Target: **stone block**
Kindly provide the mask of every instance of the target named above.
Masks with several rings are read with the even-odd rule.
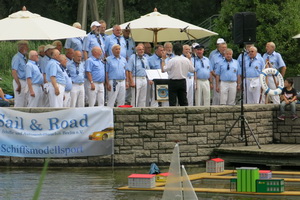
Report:
[[[196,125],[195,128],[195,132],[201,133],[202,132],[212,132],[214,127],[214,125]]]
[[[134,134],[139,132],[139,127],[124,127],[124,133],[127,134],[125,133],[130,134]]]
[[[237,106],[229,106],[220,105],[216,106],[211,106],[211,108],[210,112],[213,113],[229,113],[236,112],[240,110],[240,106],[236,105]]]
[[[188,144],[206,144],[207,142],[207,137],[189,137],[188,140]]]
[[[114,145],[116,146],[120,146],[124,144],[124,143],[123,139],[115,138],[114,141]]]
[[[165,129],[165,123],[163,122],[149,122],[147,125],[147,129],[150,130],[156,129],[155,130]]]
[[[124,128],[123,123],[119,123],[115,122],[114,125],[114,130],[122,130]]]
[[[133,154],[117,154],[119,155],[114,155],[114,162],[117,164],[132,164],[136,163],[135,160],[135,155]]]
[[[136,162],[133,164],[145,164],[158,163],[158,158],[156,157],[157,158],[152,157],[150,158],[136,158]]]
[[[218,121],[223,120],[229,120],[233,119],[233,113],[217,113],[217,119]]]
[[[141,114],[142,112],[141,113],[141,108],[127,108],[129,109],[124,108],[120,108],[116,107],[118,108],[113,108],[114,110],[114,115],[128,115],[137,114]]]
[[[158,142],[144,142],[144,149],[158,149]]]
[[[173,154],[160,154],[159,157],[159,163],[170,163],[172,155]]]
[[[119,122],[139,122],[139,115],[116,115],[115,119],[117,119],[114,121]]]
[[[217,118],[215,117],[205,117],[204,122],[205,125],[214,124],[220,124],[221,121],[217,121]]]
[[[40,164],[42,167],[45,162],[45,158],[25,158],[25,163],[29,165],[35,165],[39,164],[39,166]]]
[[[190,145],[180,145],[179,148],[181,153],[186,153],[184,152],[189,153],[197,153],[197,145],[193,145],[189,144]]]
[[[69,164],[74,165],[80,165],[87,166],[88,164],[88,159],[86,158],[71,158],[69,159],[68,160]]]
[[[221,132],[226,131],[225,124],[221,124],[223,125],[214,125],[214,131],[223,131]]]
[[[262,112],[257,112],[256,116],[258,120],[259,119],[265,118],[268,119],[272,119],[273,117],[273,111],[266,111]]]
[[[291,132],[292,131],[292,127],[290,126],[286,126],[282,125],[284,126],[279,126],[278,128],[278,132],[286,132],[284,133],[288,132]]]
[[[175,142],[159,142],[159,149],[174,149],[175,145]]]
[[[138,150],[140,151],[135,151],[135,154],[136,158],[141,158],[150,157],[151,155],[150,150]]]
[[[140,132],[140,136],[143,138],[150,138],[154,137],[154,131],[152,130],[141,130]]]
[[[190,133],[194,132],[194,126],[180,126],[180,130],[181,132]]]
[[[173,115],[171,114],[159,114],[158,117],[159,121],[162,122],[173,122]]]
[[[140,119],[141,121],[154,122],[158,121],[158,115],[146,115],[142,114],[144,115],[140,115]]]
[[[142,113],[145,114],[176,114],[185,113],[185,107],[162,107],[158,108],[152,107],[146,107],[144,108],[140,108],[142,109]]]
[[[186,125],[187,123],[187,119],[185,118],[174,118],[174,124],[179,125]]]
[[[217,132],[210,132],[212,133],[208,133],[208,140],[216,140],[220,139],[220,134]]]
[[[210,111],[210,107],[199,106],[199,107],[194,106],[192,107],[186,107],[186,113],[189,114],[198,114],[209,113]]]
[[[204,114],[188,114],[188,121],[195,121],[193,120],[197,121],[200,120],[204,120]]]
[[[112,157],[114,156],[110,155],[107,155],[109,156],[91,156],[87,157],[88,162],[89,166],[96,166],[103,165],[107,166],[111,165],[112,161]]]
[[[198,148],[198,155],[201,156],[210,156],[213,152],[213,148]]]
[[[143,145],[143,139],[139,138],[133,138],[135,139],[131,138],[133,139],[124,139],[124,144],[125,146],[130,145],[130,146],[137,145]]]
[[[183,134],[185,133],[181,134],[168,134],[166,138],[167,141],[185,141],[187,138],[187,134]]]

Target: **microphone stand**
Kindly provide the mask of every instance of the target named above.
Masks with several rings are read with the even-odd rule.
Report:
[[[251,128],[250,127],[248,122],[244,115],[244,83],[243,85],[245,72],[244,67],[244,50],[242,50],[242,56],[241,81],[241,111],[240,116],[236,120],[229,130],[218,145],[216,146],[219,147],[223,144],[224,140],[225,142],[226,137],[230,135],[230,136],[234,137],[235,136],[231,135],[231,130],[233,129],[237,122],[241,121],[241,134],[239,140],[242,141],[244,140],[245,144],[245,146],[248,146],[248,137],[246,134],[245,124],[246,124],[251,134],[251,135],[254,139],[259,149],[261,149],[261,147]]]
[[[135,54],[135,66],[134,64],[135,70],[135,89],[134,87],[135,93],[135,107],[137,107],[137,81],[136,83],[137,79],[136,77],[137,71],[137,56],[139,55]]]

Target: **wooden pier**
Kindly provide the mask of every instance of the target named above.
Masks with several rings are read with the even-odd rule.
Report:
[[[214,149],[214,155],[223,159],[228,163],[236,163],[256,165],[263,165],[272,167],[291,166],[300,166],[300,144],[269,144],[267,145],[261,145],[261,149],[258,148],[258,146],[252,146],[220,147]]]

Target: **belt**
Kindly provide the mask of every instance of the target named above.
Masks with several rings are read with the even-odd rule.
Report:
[[[98,84],[102,84],[104,82],[100,82],[94,81],[93,82]]]
[[[123,79],[113,79],[112,81],[122,82],[126,80]]]
[[[233,83],[237,81],[224,81],[220,80],[223,82],[229,83]]]
[[[71,84],[78,85],[83,85],[85,83],[73,83]]]
[[[146,77],[135,77],[133,78],[142,79],[146,79]]]
[[[255,77],[251,78],[245,78],[249,80],[258,79],[260,77]]]
[[[208,81],[208,79],[198,79],[196,80],[204,81]]]

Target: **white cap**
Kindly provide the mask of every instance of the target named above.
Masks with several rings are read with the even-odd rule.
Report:
[[[193,42],[192,47],[194,50],[196,46],[200,46],[199,45],[198,43],[194,43]]]
[[[50,44],[47,44],[44,48],[44,52],[45,52],[49,49],[53,49],[57,47]]]
[[[97,21],[95,21],[93,22],[92,23],[90,27],[92,28],[93,26],[97,26],[98,27],[102,25]]]
[[[215,43],[220,44],[226,43],[224,39],[222,38],[218,38],[217,42]]]

